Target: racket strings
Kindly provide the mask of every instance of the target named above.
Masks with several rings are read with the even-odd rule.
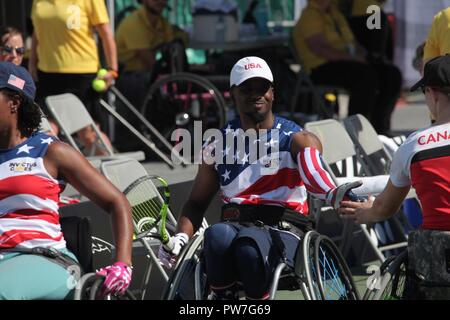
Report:
[[[132,208],[132,213],[134,224],[135,222],[136,233],[141,233],[149,230],[155,227],[161,219],[161,211],[163,203],[154,184],[147,180],[143,180],[126,194]]]

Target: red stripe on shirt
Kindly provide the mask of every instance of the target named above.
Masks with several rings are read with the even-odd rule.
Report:
[[[31,175],[22,175],[5,178],[0,180],[0,200],[14,195],[23,194],[29,194],[38,197],[42,199],[49,199],[58,202],[59,198],[60,188],[59,184],[53,181],[39,176]]]
[[[317,194],[326,194],[329,190],[324,190],[318,183],[314,177],[314,172],[318,172],[322,178],[324,172],[326,173],[324,169],[319,165],[319,160],[315,159],[318,152],[313,152],[317,150],[313,148],[305,148],[299,152],[298,157],[298,163],[302,171],[308,180],[309,184],[305,181],[305,185],[308,191]],[[306,152],[309,152],[311,156],[313,164],[313,168],[309,167],[306,161]]]
[[[61,241],[63,238],[62,232],[58,237],[52,237],[46,233],[39,231],[15,229],[14,229],[4,232],[0,237],[0,249],[11,248],[15,247],[21,243],[27,241],[42,239],[46,239],[56,241]]]
[[[9,213],[2,216],[1,219],[7,218],[11,219],[14,218],[26,220],[42,220],[52,224],[59,225],[59,217],[58,213],[53,212],[49,211],[48,212],[44,211],[38,211],[30,209],[25,209],[23,210],[17,210],[14,212]]]
[[[411,174],[411,182],[416,191],[422,205],[423,219],[422,229],[450,230],[450,156],[419,161],[412,163],[410,168]]]
[[[259,179],[249,187],[243,191],[237,194],[235,197],[241,197],[241,195],[249,194],[258,195],[264,194],[276,189],[280,187],[287,187],[291,189],[296,187],[303,186],[303,182],[297,169],[283,168],[278,171],[275,175],[268,175],[264,176]]]
[[[333,182],[332,182],[328,173],[322,166],[321,162],[320,161],[320,154],[317,149],[311,148],[310,147],[311,153],[311,157],[315,171],[319,174],[325,184],[331,189],[332,189],[336,187]]]

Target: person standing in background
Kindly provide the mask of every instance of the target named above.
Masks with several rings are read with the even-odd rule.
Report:
[[[125,18],[119,23],[116,32],[116,39],[118,55],[122,70],[120,79],[117,82],[117,87],[131,103],[139,108],[141,107],[150,86],[163,71],[160,63],[156,63],[156,54],[158,50],[162,45],[167,44],[177,39],[181,39],[186,47],[188,40],[188,34],[170,23],[162,14],[165,9],[169,9],[167,0],[142,0],[140,7]],[[115,142],[120,151],[129,151],[141,148],[141,144],[132,140],[129,130],[120,125],[115,128],[117,133]],[[118,102],[117,107],[121,114],[130,119],[130,123],[134,125],[138,125],[129,109]]]
[[[63,0],[34,0],[31,14],[34,30],[28,66],[29,70],[37,84],[37,101],[44,106],[43,102],[46,96],[67,93],[73,93],[82,101],[95,121],[100,121],[100,115],[95,109],[95,103],[99,95],[91,88],[91,84],[100,68],[100,61],[94,34],[94,30],[98,33],[105,55],[108,72],[103,78],[108,88],[118,76],[118,68],[116,47],[114,39],[109,23],[109,19],[104,1],[90,0],[79,0],[75,1]],[[80,130],[78,136],[87,149],[92,145],[92,128]]]
[[[424,51],[423,56],[423,62],[422,66],[426,64],[430,60],[438,56],[442,56],[446,54],[450,54],[450,7],[442,10],[435,15],[425,43]]]
[[[383,6],[386,0],[353,0],[350,14],[347,19],[354,35],[357,41],[367,50],[369,55],[374,59],[385,59],[388,61],[392,61],[393,57],[392,29],[391,28],[387,16],[383,10]],[[368,21],[374,13],[372,6],[377,6],[379,9],[379,17],[380,26],[375,28],[369,29],[367,26]]]
[[[183,40],[184,45],[187,45],[188,39],[187,33],[170,24],[168,20],[162,16],[163,11],[167,8],[168,0],[143,0],[141,6],[127,17],[118,25],[116,33],[116,38],[119,60],[124,66],[124,71],[146,71],[148,72],[152,70],[156,61],[156,53],[155,48],[165,43],[168,43],[178,38]]]

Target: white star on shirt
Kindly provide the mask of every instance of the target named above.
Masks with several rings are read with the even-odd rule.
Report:
[[[228,124],[227,128],[225,130],[225,134],[227,134],[234,131],[233,130],[231,127],[231,124]]]
[[[33,146],[29,146],[26,144],[24,145],[18,149],[17,155],[18,154],[22,152],[24,152],[28,154],[30,153],[30,150],[34,148]]]
[[[270,141],[265,143],[265,146],[275,146],[278,142],[278,140],[274,140],[272,137]]]
[[[229,179],[230,179],[229,175],[231,172],[232,171],[225,170],[225,173],[222,175],[220,175],[224,178],[224,182],[225,182]]]
[[[54,140],[50,137],[46,138],[48,139],[42,139],[41,137],[41,144],[46,144],[50,145],[53,141]]]
[[[228,155],[230,150],[232,149],[227,145],[224,151],[226,157]]]
[[[244,157],[241,159],[242,163],[242,165],[245,165],[245,163],[249,162],[249,154],[244,153]]]
[[[240,151],[238,150],[234,156],[234,158],[233,156],[234,161],[238,161],[237,160],[239,157]]]
[[[283,131],[283,134],[287,136],[289,136],[294,132],[292,131],[287,131],[289,132]]]

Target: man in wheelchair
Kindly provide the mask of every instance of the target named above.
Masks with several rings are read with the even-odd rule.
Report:
[[[437,120],[432,126],[412,133],[396,152],[391,165],[390,178],[384,190],[375,200],[371,199],[363,204],[350,201],[343,201],[339,210],[341,214],[361,224],[373,223],[387,219],[396,213],[411,187],[415,189],[422,207],[423,222],[419,230],[413,232],[409,235],[407,252],[408,260],[407,285],[405,289],[404,297],[416,299],[450,299],[450,118],[450,54],[432,59],[425,65],[423,78],[412,87],[411,91],[422,88],[431,115]]]
[[[176,244],[172,250],[162,246],[159,251],[159,257],[166,266],[172,267],[181,249],[198,229],[209,203],[219,189],[223,200],[222,221],[206,229],[204,236],[204,260],[208,282],[216,299],[236,299],[238,284],[242,284],[247,299],[267,299],[272,275],[279,262],[284,261],[292,267],[296,250],[303,232],[313,227],[312,219],[308,216],[307,191],[335,206],[359,183],[348,184],[336,187],[322,165],[321,153],[322,147],[318,138],[292,122],[274,115],[271,110],[274,98],[272,73],[266,62],[258,57],[244,57],[233,66],[230,76],[231,95],[239,113],[239,118],[228,123],[215,140],[206,143],[203,152],[203,157],[189,197],[182,210],[174,240]],[[252,160],[249,156],[253,147],[269,146],[265,155]],[[253,140],[247,136],[251,131],[256,132]],[[206,159],[212,154],[215,160],[211,163]],[[286,217],[291,218],[291,224],[283,222]],[[244,141],[239,149],[238,140]]]
[[[115,263],[100,270],[99,274],[105,277],[102,290],[104,294],[123,294],[131,281],[131,254],[133,229],[130,206],[124,195],[105,178],[76,150],[52,136],[38,132],[42,114],[40,108],[34,102],[36,88],[30,74],[23,68],[7,62],[0,62],[0,299],[68,299],[73,293],[73,279],[68,267],[78,263],[78,259],[82,262],[68,246],[65,239],[72,236],[63,234],[58,209],[58,203],[66,182],[71,184],[105,210],[111,213],[113,229],[115,234],[117,253]]]

